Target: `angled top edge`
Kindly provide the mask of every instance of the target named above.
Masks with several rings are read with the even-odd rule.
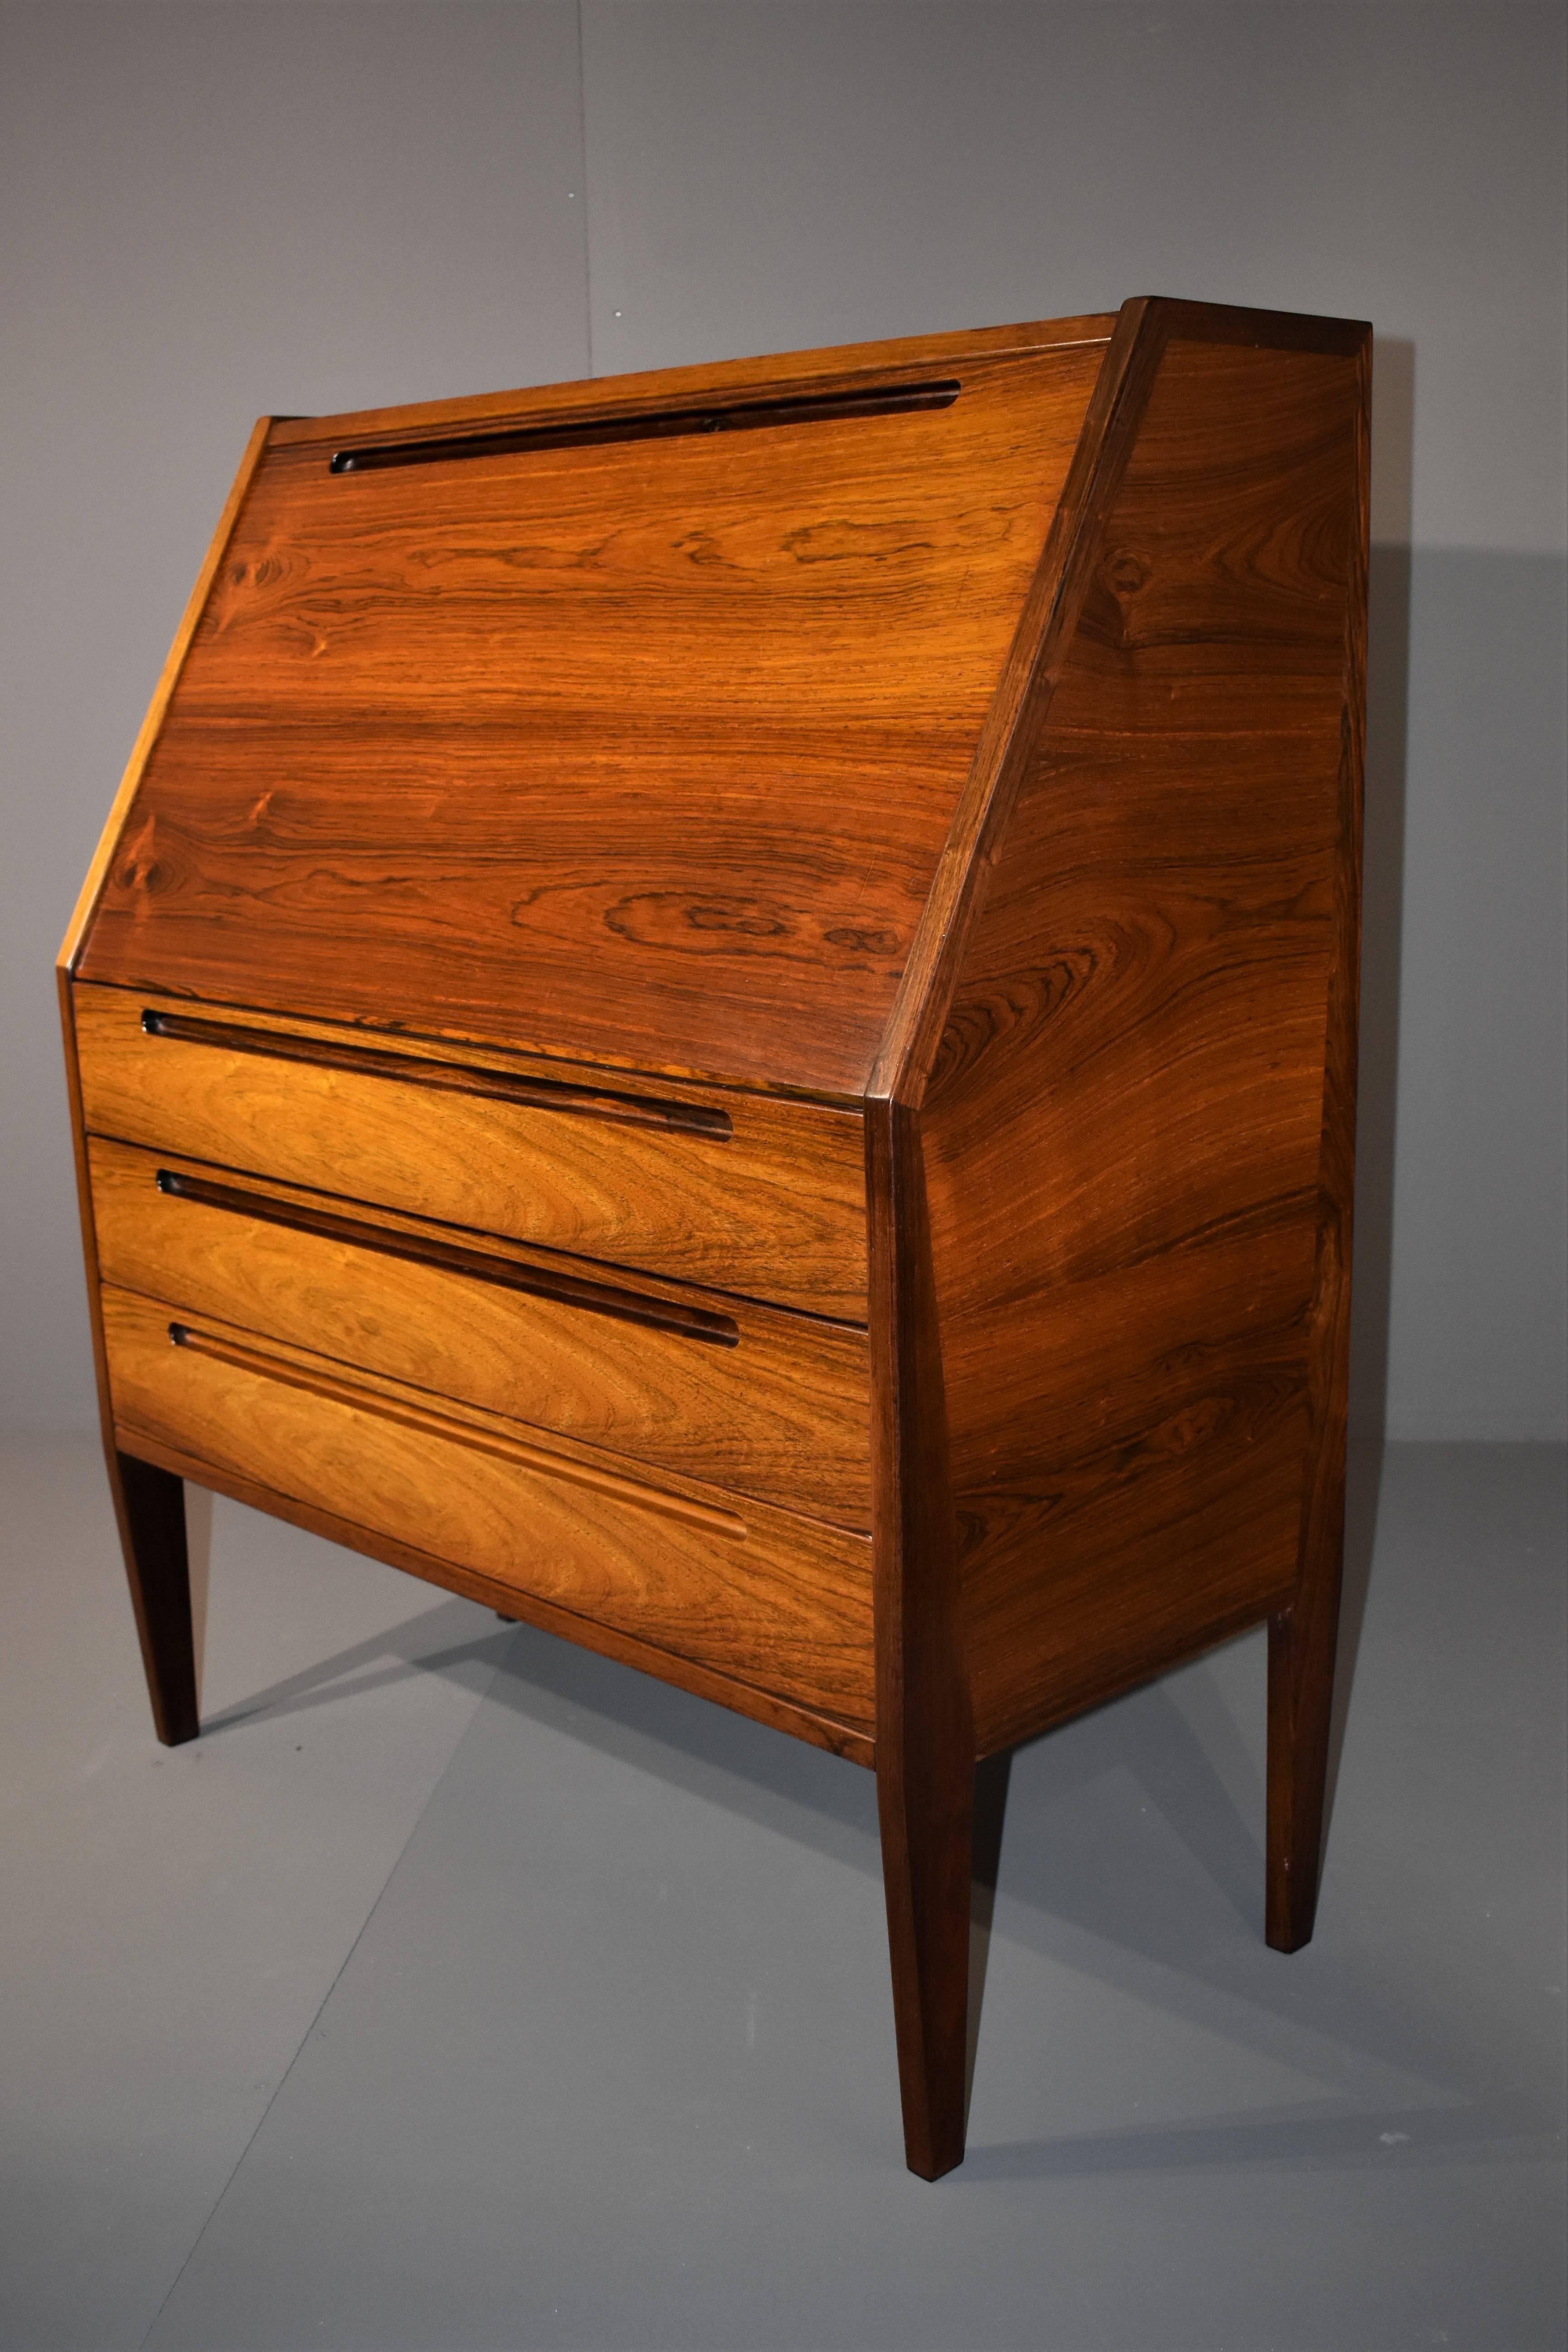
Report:
[[[663,405],[683,397],[852,381],[858,376],[896,377],[900,371],[995,359],[1079,344],[1102,344],[1110,339],[1116,315],[1111,313],[887,341],[826,347],[689,366],[590,378],[484,394],[319,416],[289,417],[273,423],[272,447],[456,428],[593,409]]]
[[[1125,308],[1143,310],[1165,338],[1240,345],[1247,348],[1318,351],[1328,354],[1354,355],[1373,335],[1371,322],[1329,315],[1280,311],[1161,296],[1133,298]]]

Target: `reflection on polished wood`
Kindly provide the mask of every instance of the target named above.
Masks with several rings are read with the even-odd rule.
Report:
[[[868,1547],[865,1540],[666,1475],[656,1481],[553,1438],[546,1447],[491,1416],[433,1406],[423,1393],[268,1342],[264,1348],[216,1323],[184,1327],[155,1304],[108,1287],[103,1295],[117,1429],[128,1453],[143,1438],[324,1509],[342,1508],[370,1532],[395,1535],[433,1558],[464,1559],[479,1573],[821,1713],[864,1725],[870,1720],[871,1642]]]
[[[711,1296],[620,1277],[584,1282],[583,1263],[382,1212],[323,1214],[323,1196],[252,1179],[219,1187],[226,1205],[159,1187],[159,1172],[200,1182],[195,1164],[93,1138],[89,1148],[103,1278],[161,1301],[174,1314],[204,1315],[572,1437],[863,1531],[869,1528],[868,1376],[865,1332],[732,1299],[716,1315]],[[677,1318],[725,1327],[734,1344],[712,1345]],[[505,1276],[548,1287],[512,1289]],[[630,1312],[604,1311],[614,1301],[629,1302]]]
[[[61,950],[61,988],[106,1451],[161,1738],[197,1729],[180,1481],[189,1476],[876,1769],[908,2163],[932,2179],[962,2158],[976,1764],[1255,1622],[1269,1624],[1268,1940],[1290,1950],[1310,1935],[1317,1895],[1342,1521],[1364,663],[1368,330],[1347,322],[1146,299],[1090,318],[258,427]]]
[[[525,1100],[398,1080],[378,1063],[305,1060],[148,1031],[145,1013],[171,1007],[150,992],[78,985],[76,1012],[85,1114],[89,1130],[449,1223],[851,1320],[865,1321],[866,1248],[862,1125],[858,1114],[760,1097],[735,1097],[729,1134],[574,1115]],[[417,1074],[433,1057],[398,1049]],[[728,1103],[709,1087],[696,1108]],[[275,1035],[277,1024],[250,1023],[257,1034]],[[237,1013],[222,1027],[246,1025]]]

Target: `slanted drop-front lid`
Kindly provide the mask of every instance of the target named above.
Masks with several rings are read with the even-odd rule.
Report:
[[[1093,320],[606,382],[489,402],[275,425],[249,484],[120,838],[78,968],[85,978],[374,1025],[468,1036],[528,1050],[844,1097],[862,1090],[1073,453],[1110,324]]]

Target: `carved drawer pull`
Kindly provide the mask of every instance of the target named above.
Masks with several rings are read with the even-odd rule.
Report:
[[[173,1320],[167,1328],[173,1345],[267,1380],[310,1391],[332,1402],[521,1466],[531,1472],[603,1493],[628,1506],[702,1527],[735,1541],[746,1540],[746,1524],[738,1515],[617,1475],[433,1411],[425,1410],[279,1357],[246,1347]]]
[[[723,1140],[733,1132],[729,1113],[704,1106],[585,1087],[561,1081],[441,1062],[374,1047],[342,1044],[149,1008],[142,1013],[142,1027],[148,1035],[377,1076],[438,1090],[459,1092],[574,1116],[674,1129]]]
[[[709,1344],[734,1349],[740,1342],[740,1328],[731,1317],[423,1236],[381,1226],[257,1192],[162,1168],[155,1179],[159,1192],[421,1265]]]

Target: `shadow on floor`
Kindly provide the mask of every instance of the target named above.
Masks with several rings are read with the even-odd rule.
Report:
[[[493,1667],[503,1662],[513,1635],[510,1628],[498,1622],[489,1632],[475,1634],[473,1604],[453,1600],[420,1612],[394,1628],[332,1655],[211,1716],[202,1723],[202,1738],[211,1738],[258,1718],[301,1713],[374,1692],[423,1673],[470,1677],[475,1665]]]
[[[996,1762],[981,1779],[972,1929],[971,2082],[992,1937],[1001,1935],[1067,1969],[1309,2075],[1322,2085],[1321,2102],[1160,2131],[1050,2139],[972,2149],[963,2179],[1318,2163],[1416,2166],[1441,2151],[1502,2162],[1540,2152],[1553,2126],[1519,2051],[1470,2027],[1453,1988],[1474,1964],[1478,1927],[1457,1920],[1423,1984],[1365,1940],[1325,1939],[1294,1958],[1269,1952],[1261,1942],[1263,1640],[1254,1633],[1205,1671],[1144,1687]],[[243,1701],[207,1726],[209,1738],[258,1717],[334,1704],[418,1674],[485,1675],[489,1697],[506,1709],[880,1879],[874,1779],[841,1760],[552,1636],[476,1618],[472,1604],[448,1601]],[[1375,1465],[1363,1461],[1352,1506],[1352,1555],[1368,1556],[1376,1517]],[[1255,1680],[1258,1736],[1243,1738],[1234,1708],[1244,1677]],[[1500,2009],[1522,2016],[1532,1987],[1507,1990]],[[1494,1977],[1512,1966],[1506,1954],[1485,1960]]]

